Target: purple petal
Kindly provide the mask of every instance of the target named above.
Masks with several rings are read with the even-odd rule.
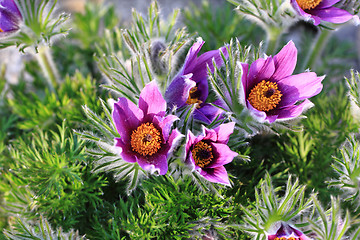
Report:
[[[220,143],[227,144],[229,139],[229,137],[233,132],[235,126],[235,122],[229,122],[231,123],[222,124],[213,130],[217,133],[217,141],[215,142]]]
[[[250,93],[250,90],[248,86],[248,73],[249,65],[245,63],[241,63],[242,74],[241,79],[243,90],[244,96],[243,94],[243,99],[240,100],[244,103],[246,102],[246,98],[249,91]]]
[[[115,138],[115,147],[117,147],[121,148],[121,152],[120,155],[124,161],[128,162],[133,163],[137,161],[137,158],[135,154],[131,149],[131,147],[129,141],[124,142],[122,138]]]
[[[148,159],[141,157],[139,157],[137,161],[140,167],[147,171],[149,171],[153,174],[156,170],[160,175],[165,175],[168,170],[168,167],[167,158],[166,154],[156,154],[156,157],[155,157]]]
[[[169,136],[171,128],[173,124],[173,122],[179,119],[177,116],[173,115],[168,115],[167,117],[163,118],[164,117],[154,116],[154,123],[158,125],[161,128],[164,141],[168,141]]]
[[[204,132],[205,136],[204,136],[203,140],[207,140],[212,142],[216,142],[218,137],[217,134],[217,132],[213,129],[208,129],[204,127]]]
[[[19,18],[22,18],[21,14],[14,0],[0,0],[0,11],[4,10],[5,9],[10,12],[14,15]]]
[[[267,59],[260,58],[255,61],[251,64],[247,81],[247,89],[246,93],[249,94],[250,90],[257,84],[263,80],[266,80],[271,78],[275,71],[275,67],[273,58],[272,57],[268,57]]]
[[[222,166],[215,168],[211,168],[201,169],[201,170],[200,174],[206,179],[211,182],[220,183],[227,185],[230,185],[227,172],[224,166]]]
[[[112,116],[116,129],[124,141],[128,141],[133,130],[135,130],[140,124],[140,123],[144,116],[143,111],[140,110],[134,103],[129,100],[125,98],[119,98],[119,101],[114,104],[114,109],[112,115]]]
[[[208,52],[202,54],[197,60],[191,71],[192,74],[193,72],[193,78],[195,82],[197,80],[195,79],[207,78],[208,72],[208,67],[207,69],[208,65],[212,73],[214,72],[213,60],[214,60],[217,67],[221,67],[224,63],[220,53],[221,50],[226,58],[228,58],[228,52],[226,48],[227,47],[223,47],[217,50],[208,51]],[[184,72],[187,73],[189,72]]]
[[[192,75],[193,74],[189,74],[187,75],[182,75],[175,78],[170,84],[167,89],[165,93],[165,97],[167,102],[170,107],[175,107],[173,106],[181,107],[185,105],[187,100],[189,96],[190,89],[196,86],[196,83],[192,80],[190,79]]]
[[[223,110],[217,107],[210,104],[202,104],[200,108],[199,109],[195,109],[193,115],[194,119],[201,121],[207,124],[210,124],[216,117],[222,113],[223,113]]]
[[[269,121],[269,123],[273,123],[278,117],[278,115],[267,115],[266,119],[264,119]]]
[[[343,23],[348,21],[354,16],[345,10],[334,7],[328,7],[330,8],[323,9],[319,9],[315,8],[314,10],[311,10],[311,14],[318,16],[321,20],[333,23]]]
[[[278,83],[279,89],[283,95],[280,102],[279,107],[283,107],[286,106],[291,105],[300,100],[314,96],[321,92],[323,86],[321,82],[326,76],[317,77],[316,73],[312,72],[306,72],[299,74],[290,76],[280,80]]]
[[[286,107],[276,110],[278,117],[276,118],[281,119],[294,118],[299,116],[304,110],[309,108],[314,105],[307,99],[305,99],[302,103],[298,105],[294,105]]]
[[[302,9],[301,9],[296,0],[291,0],[291,4],[296,12],[300,15],[304,17],[306,21],[312,20],[316,26],[320,24],[321,20],[319,17],[315,16],[314,16],[311,14],[307,13]]]
[[[213,152],[216,157],[214,159],[206,168],[215,168],[230,163],[233,159],[235,157],[238,155],[237,153],[231,150],[230,149],[226,144],[218,143],[211,143],[211,144],[213,148]]]
[[[274,61],[275,67],[275,71],[272,77],[272,79],[276,80],[281,79],[288,76],[292,74],[296,66],[297,58],[297,50],[294,43],[291,41],[281,49],[279,53],[275,55],[273,59]]]
[[[334,5],[335,4],[341,0],[322,0],[318,6],[317,5],[316,9],[320,9],[330,7]]]
[[[162,96],[155,81],[151,82],[145,86],[140,95],[139,102],[139,108],[143,111],[145,115],[150,114],[162,115],[163,116],[165,115],[166,107],[166,102]]]
[[[168,151],[168,155],[167,153],[168,157],[173,151],[180,139],[183,138],[184,134],[183,136],[177,129],[173,129],[175,130],[172,130],[171,135],[170,135],[168,140],[167,143],[170,147]]]
[[[201,48],[205,42],[204,41],[199,39],[200,40],[197,40],[189,50],[189,51],[186,57],[184,66],[183,67],[182,74],[186,74],[191,73],[193,69],[196,64],[197,58],[197,56]]]
[[[265,112],[261,111],[258,110],[253,107],[247,99],[246,105],[249,110],[250,114],[258,121],[260,122],[264,122],[267,116]]]

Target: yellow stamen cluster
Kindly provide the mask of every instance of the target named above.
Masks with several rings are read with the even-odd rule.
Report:
[[[278,85],[274,82],[267,81],[263,80],[254,87],[252,89],[249,95],[248,99],[251,105],[256,109],[260,111],[264,111],[266,112],[271,110],[275,108],[281,100],[281,95],[282,97],[281,91],[278,90]]]
[[[186,104],[190,105],[193,104],[197,104],[195,103],[201,104],[202,102],[202,101],[198,99],[198,89],[197,87],[193,87],[192,89],[191,87],[188,98],[186,102]]]
[[[201,141],[196,144],[191,152],[196,165],[202,168],[203,168],[210,164],[214,158],[212,153],[212,149],[211,145],[206,143],[202,141]]]
[[[0,32],[4,32],[3,31],[0,27]]]
[[[142,155],[143,156],[151,156],[157,152],[161,148],[162,140],[160,132],[157,128],[154,127],[153,123],[142,123],[137,129],[132,132],[131,137],[131,146],[133,151]]]
[[[292,237],[289,238],[283,237],[279,238],[275,238],[274,240],[298,240],[296,238]]]
[[[309,10],[313,9],[318,6],[321,2],[323,0],[296,0],[301,9],[305,10]]]

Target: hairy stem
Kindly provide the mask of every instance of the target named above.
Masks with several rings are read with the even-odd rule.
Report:
[[[269,55],[273,55],[275,54],[278,47],[279,41],[282,33],[282,29],[277,27],[271,27],[273,28],[269,28],[267,32],[268,38],[267,48],[266,53]]]
[[[306,58],[303,64],[302,69],[303,70],[309,68],[312,70],[314,70],[320,56],[321,56],[326,44],[328,41],[331,35],[331,31],[326,29],[323,29],[312,45]]]
[[[38,57],[36,57],[39,63],[47,81],[47,84],[51,92],[55,92],[55,88],[58,84],[59,80],[59,76],[58,71],[55,64],[54,63],[49,47],[45,46],[41,46],[40,48],[39,46],[38,53],[35,55]]]

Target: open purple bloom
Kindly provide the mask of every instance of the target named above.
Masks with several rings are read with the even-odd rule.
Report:
[[[235,123],[231,122],[232,123],[223,124],[214,129],[208,129],[204,128],[204,134],[196,137],[189,131],[185,148],[186,154],[186,162],[192,166],[197,171],[208,181],[230,185],[226,169],[223,165],[230,163],[237,154],[236,152],[231,151],[227,144],[230,136],[233,132]]]
[[[165,116],[166,107],[166,103],[161,94],[155,82],[153,81],[145,86],[140,95],[139,102],[139,107],[129,100],[125,98],[120,98],[114,105],[114,109],[112,115],[115,126],[121,137],[115,139],[115,147],[121,148],[120,156],[126,161],[132,163],[136,162],[145,170],[153,172],[157,171],[162,175],[166,174],[168,169],[167,158],[173,147],[181,134],[176,130],[171,131],[172,123],[179,118],[173,115]]]
[[[315,25],[319,25],[321,21],[325,21],[333,23],[343,23],[349,20],[354,16],[345,10],[332,6],[341,0],[291,0],[291,3],[296,12],[307,19],[312,19]]]
[[[244,90],[244,101],[247,107],[260,122],[267,120],[271,123],[278,119],[287,119],[299,116],[304,110],[313,104],[307,99],[321,92],[323,86],[321,82],[325,76],[319,77],[313,72],[306,72],[295,75],[291,75],[295,68],[297,60],[297,49],[291,40],[287,45],[283,47],[281,51],[273,57],[270,56],[265,59],[259,58],[251,64],[250,69],[246,63],[241,63],[243,72],[242,79],[242,83]]]
[[[217,116],[223,112],[221,109],[205,102],[209,94],[208,77],[208,66],[212,72],[214,71],[213,60],[215,61],[217,67],[224,65],[220,52],[221,51],[227,59],[228,53],[226,47],[223,47],[218,50],[209,51],[197,57],[197,55],[204,43],[202,40],[198,40],[190,49],[186,57],[184,65],[182,69],[172,81],[166,91],[165,98],[170,107],[176,106],[179,108],[189,105],[198,104],[194,112],[194,118],[208,124],[212,122]],[[220,105],[217,101],[213,104]]]
[[[300,231],[293,227],[292,227],[286,223],[282,222],[281,223],[280,227],[276,230],[276,233],[271,235],[267,235],[267,240],[312,240],[309,238]]]
[[[0,33],[6,33],[15,31],[19,29],[19,24],[22,19],[21,13],[20,12],[14,1],[15,0],[0,0]]]

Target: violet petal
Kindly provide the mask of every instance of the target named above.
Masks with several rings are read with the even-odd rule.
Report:
[[[115,147],[117,147],[121,148],[122,151],[121,151],[120,155],[124,161],[132,163],[135,163],[137,160],[137,158],[135,154],[131,149],[129,142],[127,142],[125,143],[122,138],[115,138]]]
[[[112,115],[112,116],[116,129],[124,141],[128,141],[133,130],[135,130],[140,124],[140,123],[144,116],[143,111],[138,108],[134,103],[129,100],[125,98],[119,98],[118,103],[117,101],[114,105],[114,109]]]
[[[148,83],[141,92],[139,100],[139,108],[142,109],[145,115],[150,114],[155,114],[164,116],[165,115],[166,107],[166,102],[162,96],[155,81],[151,81],[153,82]]]
[[[216,168],[209,168],[201,169],[201,170],[200,174],[206,179],[211,182],[220,183],[227,185],[230,185],[227,172],[224,166],[220,166]]]
[[[171,82],[167,89],[165,93],[165,97],[169,107],[173,107],[175,106],[179,107],[179,108],[184,106],[189,96],[190,89],[196,86],[196,83],[192,80],[191,79],[192,74],[187,74],[189,75],[184,75],[178,76]]]
[[[291,41],[289,41],[288,44],[283,47],[278,54],[275,55],[273,59],[274,61],[275,67],[275,71],[271,78],[275,80],[284,78],[292,74],[296,66],[297,58],[297,50],[294,43]]]
[[[232,162],[233,158],[237,156],[238,154],[230,149],[226,144],[218,143],[211,143],[213,150],[213,152],[216,157],[206,168],[215,168],[229,163]]]
[[[317,9],[317,8],[311,11],[311,13],[321,18],[321,20],[333,23],[343,23],[348,21],[354,16],[345,10],[334,7],[328,7],[330,8],[322,9]]]

